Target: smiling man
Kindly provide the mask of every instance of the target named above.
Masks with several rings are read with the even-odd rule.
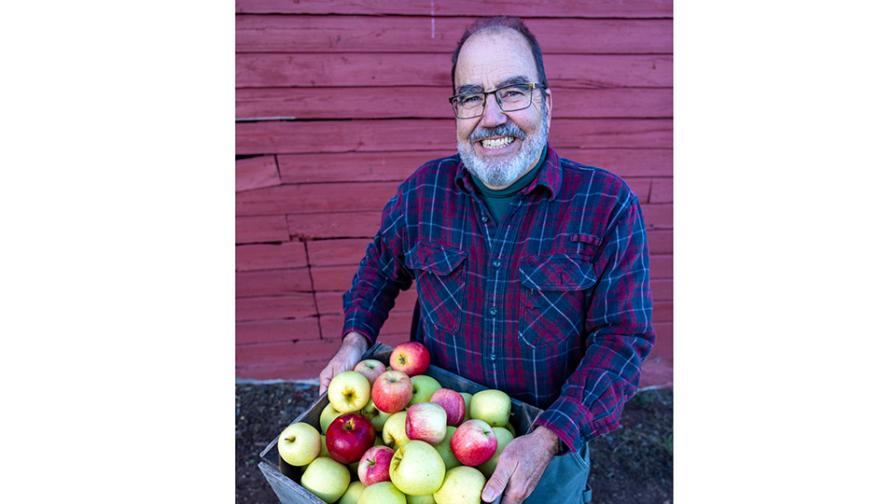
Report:
[[[377,336],[399,292],[416,283],[418,302],[411,338],[426,344],[436,365],[544,409],[529,431],[508,444],[481,495],[487,503],[502,495],[502,503],[588,503],[589,440],[616,429],[624,405],[637,391],[641,365],[654,344],[646,235],[639,201],[627,185],[610,172],[563,159],[548,144],[553,101],[537,41],[518,18],[497,17],[479,20],[466,30],[453,55],[451,108],[456,119],[457,155],[425,163],[402,183],[383,211],[381,228],[374,237],[344,298],[345,318],[342,347],[320,374],[322,393],[334,375],[353,367]]]

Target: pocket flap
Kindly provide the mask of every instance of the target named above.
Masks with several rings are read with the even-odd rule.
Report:
[[[406,257],[406,264],[410,269],[423,270],[440,276],[447,275],[451,273],[460,266],[467,256],[467,252],[457,248],[426,242],[419,242],[411,249]]]
[[[521,283],[530,288],[545,291],[573,291],[582,290],[592,287],[597,280],[593,265],[588,261],[578,257],[566,254],[557,254],[545,257],[537,257],[523,262],[520,266]]]

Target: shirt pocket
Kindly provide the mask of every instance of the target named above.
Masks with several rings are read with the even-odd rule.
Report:
[[[520,277],[523,290],[521,297],[521,314],[519,335],[523,343],[533,348],[564,342],[575,341],[582,333],[589,301],[592,295],[591,289],[597,282],[593,264],[585,257],[574,254],[559,253],[548,256],[541,256],[529,258],[520,264]]]
[[[466,269],[464,263],[467,257],[467,252],[458,248],[427,242],[419,242],[407,253],[405,262],[408,268],[414,271],[417,287],[421,319],[442,330],[453,334],[458,331],[465,308]]]

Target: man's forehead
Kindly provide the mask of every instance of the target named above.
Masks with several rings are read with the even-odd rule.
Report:
[[[526,76],[528,80],[535,80],[537,70],[528,43],[522,35],[514,30],[503,30],[478,33],[470,37],[464,44],[459,54],[455,77],[458,85],[477,85],[492,84],[521,75]]]

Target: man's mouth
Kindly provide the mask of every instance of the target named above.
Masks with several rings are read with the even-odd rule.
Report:
[[[510,136],[502,136],[489,138],[484,139],[479,142],[483,148],[488,149],[499,149],[507,146],[516,140],[515,138]]]

